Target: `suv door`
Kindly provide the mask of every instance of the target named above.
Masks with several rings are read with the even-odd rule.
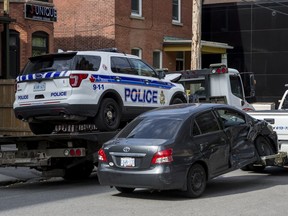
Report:
[[[143,100],[142,91],[144,81],[143,81],[142,77],[138,76],[138,75],[137,71],[132,68],[130,63],[128,60],[128,58],[124,57],[112,56],[111,59],[111,70],[114,74],[115,85],[115,89],[120,95],[123,101],[125,107],[142,107],[143,105]]]
[[[207,162],[210,175],[213,176],[217,175],[221,173],[229,168],[229,159],[230,145],[227,136],[221,128],[216,117],[212,111],[205,111],[194,118],[192,129],[193,141],[199,149],[202,154],[202,159]]]
[[[149,107],[158,107],[161,105],[169,105],[174,92],[170,90],[173,86],[174,85],[166,80],[159,79],[158,76],[157,72],[151,67],[140,59],[129,58],[129,62],[130,61],[132,66],[137,72],[143,81],[144,85],[142,86],[143,90],[143,100],[144,106]]]
[[[240,168],[244,165],[250,164],[250,163],[255,161],[256,155],[256,150],[254,144],[248,137],[250,130],[251,126],[246,120],[245,115],[233,109],[221,108],[215,110],[224,129],[224,131],[229,140],[230,150],[231,148],[230,155],[230,160],[232,167],[236,168]]]

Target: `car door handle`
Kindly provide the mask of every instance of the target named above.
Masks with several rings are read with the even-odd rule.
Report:
[[[118,82],[122,79],[119,77],[115,77],[114,80]]]

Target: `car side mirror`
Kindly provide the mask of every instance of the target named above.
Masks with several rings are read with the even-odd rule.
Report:
[[[158,78],[160,79],[164,79],[166,75],[164,71],[162,70],[163,71],[158,71]]]

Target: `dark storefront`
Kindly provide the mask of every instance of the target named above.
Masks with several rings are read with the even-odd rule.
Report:
[[[228,65],[241,71],[246,72],[251,71],[255,73],[257,83],[256,88],[256,95],[257,101],[272,101],[277,104],[285,89],[284,85],[288,82],[288,68],[287,64],[288,60],[288,1],[275,1],[268,3],[260,2],[262,3],[243,3],[204,5],[202,16],[202,40],[218,41],[229,44],[235,48],[228,51]]]

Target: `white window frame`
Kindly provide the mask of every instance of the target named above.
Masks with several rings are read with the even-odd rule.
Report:
[[[172,22],[177,24],[181,23],[181,0],[177,0],[178,2],[178,15],[177,19],[174,19],[173,14],[173,1],[175,0],[172,0]]]
[[[142,0],[131,0],[131,16],[134,17],[142,17]],[[132,11],[132,1],[138,1],[139,9],[138,7],[138,12]]]
[[[138,55],[135,55],[142,59],[142,49],[137,47],[135,47],[131,49],[131,53],[132,55],[132,50],[137,50],[138,51]]]
[[[154,53],[157,53],[155,52],[159,53],[159,60],[158,58],[159,62],[159,68],[156,69],[161,69],[163,66],[162,51],[160,50],[154,50],[153,53],[153,67],[155,67],[154,64]]]

